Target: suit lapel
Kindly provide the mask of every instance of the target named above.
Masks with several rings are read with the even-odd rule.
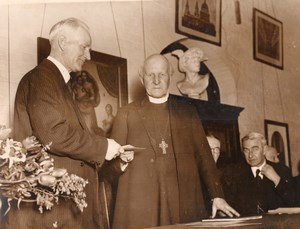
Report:
[[[57,67],[51,61],[47,59],[46,59],[41,63],[44,65],[48,68],[53,72],[53,75],[57,76],[57,79],[62,88],[67,100],[71,105],[76,114],[76,116],[81,127],[86,130],[90,130],[87,127],[85,122],[82,116],[81,112],[78,107],[76,103],[73,99],[73,96],[72,89],[68,87],[68,86],[65,82],[61,73]]]
[[[80,124],[83,129],[90,130],[87,127],[85,122],[82,116],[80,109],[79,109],[76,100],[75,102],[73,98],[73,94],[70,90],[67,84],[66,85],[68,93],[68,97],[69,97],[68,99],[70,102],[72,106],[75,111],[77,118]]]

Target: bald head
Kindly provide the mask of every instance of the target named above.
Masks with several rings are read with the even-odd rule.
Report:
[[[276,149],[277,148],[275,148],[271,146],[266,146],[264,151],[265,155],[265,158],[270,161],[277,163],[279,162],[279,154]]]
[[[139,72],[140,76],[142,77],[145,75],[146,69],[149,66],[155,66],[163,68],[165,67],[169,70],[168,71],[169,76],[173,75],[173,69],[171,65],[166,57],[160,54],[153,54],[149,56],[145,59],[145,60],[142,67]]]
[[[158,54],[154,54],[145,59],[143,67],[139,70],[140,78],[142,83],[145,87],[147,93],[150,97],[157,98],[161,98],[167,95],[170,83],[170,78],[173,73],[173,69],[171,65],[167,59],[162,55]]]

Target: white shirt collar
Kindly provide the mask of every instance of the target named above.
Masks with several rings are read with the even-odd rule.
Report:
[[[167,102],[169,95],[169,93],[167,93],[167,95],[161,98],[155,98],[148,95],[149,101],[152,103],[157,104],[161,104]]]
[[[256,176],[256,170],[259,169],[261,171],[263,167],[266,163],[266,160],[264,160],[263,164],[258,167],[257,166],[251,167],[252,172],[254,176],[255,178]],[[263,177],[263,176],[260,171],[259,175],[262,179]]]
[[[57,60],[54,58],[50,56],[48,56],[47,59],[51,61],[59,70],[61,73],[63,77],[65,82],[67,83],[69,81],[70,77],[69,71]]]

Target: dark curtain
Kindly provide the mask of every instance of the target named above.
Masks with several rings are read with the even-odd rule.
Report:
[[[112,97],[118,98],[119,84],[118,76],[119,74],[118,69],[117,67],[101,64],[97,64],[97,71],[101,82],[105,88]]]

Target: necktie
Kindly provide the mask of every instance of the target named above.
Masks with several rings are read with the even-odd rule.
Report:
[[[257,214],[260,214],[264,212],[263,207],[263,193],[262,184],[262,180],[259,174],[261,173],[260,169],[257,169],[256,172],[256,182],[257,198]]]
[[[261,180],[261,179],[260,175],[259,175],[261,171],[259,170],[261,169],[257,169],[256,172],[256,178],[257,180]]]
[[[77,73],[73,72],[68,73],[70,74],[70,80],[73,82],[76,78],[76,74]]]
[[[67,83],[68,85],[72,86],[72,85],[76,79],[76,73],[75,72],[71,72],[69,73],[70,77]]]
[[[72,86],[74,82],[76,79],[76,74],[77,73],[73,72],[68,73],[70,74],[70,78],[68,82],[67,83],[68,88],[70,93],[71,93],[73,99],[74,99],[73,94]]]

